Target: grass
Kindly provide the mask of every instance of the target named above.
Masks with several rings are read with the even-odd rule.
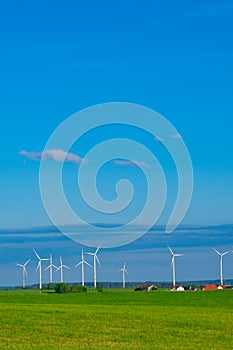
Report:
[[[187,292],[141,292],[109,290],[102,293],[65,294],[61,295],[36,291],[0,291],[0,349],[6,349],[123,349],[217,349],[233,349],[233,291]]]

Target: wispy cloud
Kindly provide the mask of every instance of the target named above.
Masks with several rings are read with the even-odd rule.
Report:
[[[169,139],[167,138],[163,139],[158,136],[154,136],[154,141],[159,142],[157,143],[162,143],[166,141],[167,140]],[[182,139],[182,136],[178,133],[170,135],[171,138],[176,139]]]
[[[156,142],[162,142],[162,140],[159,136],[155,136],[154,139]]]
[[[41,152],[30,152],[22,150],[18,153],[21,155],[25,157],[36,161],[40,161],[40,160],[44,161],[49,160],[53,160],[57,162],[68,162],[76,164],[80,164],[83,160],[87,161],[86,160],[73,153],[65,152],[64,150],[58,149],[51,149]]]
[[[177,139],[182,139],[182,136],[181,135],[177,133],[178,134],[171,135],[172,138]]]
[[[144,168],[150,168],[150,166],[144,162],[143,161],[135,160],[120,160],[116,159],[111,162],[115,163],[116,165],[123,166],[127,166],[125,167],[132,166],[138,166]]]

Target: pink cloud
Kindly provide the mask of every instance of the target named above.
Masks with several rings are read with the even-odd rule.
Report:
[[[77,155],[73,153],[66,152],[60,149],[49,149],[51,150],[46,150],[42,152],[31,152],[25,151],[23,150],[19,152],[19,154],[33,160],[39,161],[42,160],[44,161],[49,160],[53,160],[57,162],[68,162],[72,163],[79,164],[83,161],[83,159]]]
[[[117,165],[122,166],[137,166],[145,168],[149,168],[150,166],[147,164],[141,161],[135,160],[120,160],[115,159],[115,160],[111,161]]]

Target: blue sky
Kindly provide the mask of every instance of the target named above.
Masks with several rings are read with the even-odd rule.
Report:
[[[96,104],[114,101],[130,102],[144,105],[157,111],[167,118],[177,129],[188,147],[193,164],[195,182],[192,202],[183,223],[201,225],[232,224],[233,190],[232,134],[233,56],[232,40],[233,30],[233,1],[170,1],[78,1],[26,1],[21,2],[15,1],[1,3],[0,15],[1,51],[0,61],[1,117],[1,178],[0,225],[1,229],[45,226],[51,224],[41,202],[38,182],[39,162],[19,155],[19,151],[41,152],[49,136],[60,123],[75,112]],[[111,200],[115,197],[114,182],[123,175],[130,178],[138,190],[130,215],[140,210],[140,201],[144,201],[144,182],[141,172],[135,167],[118,167],[112,164],[105,167],[98,179],[100,194]],[[118,135],[131,137],[143,143],[157,155],[166,171],[168,182],[168,200],[160,222],[164,224],[174,203],[176,192],[176,173],[169,157],[159,143],[150,143],[149,136],[127,128],[118,131]],[[78,168],[72,164],[66,164],[64,177],[65,191],[74,208],[79,206],[74,188]],[[97,142],[114,134],[117,130],[108,130],[99,134],[95,132],[74,148],[75,153],[81,156]]]
[[[127,281],[162,281],[171,282],[171,255],[167,247],[169,243],[175,253],[185,254],[176,259],[176,273],[178,281],[190,281],[194,280],[219,279],[219,258],[212,248],[216,247],[221,252],[229,251],[232,247],[232,224],[213,227],[181,227],[171,234],[164,234],[164,227],[158,227],[156,231],[152,231],[133,243],[115,249],[100,249],[98,256],[101,264],[97,271],[97,281],[121,281],[121,275],[118,270],[126,260],[128,273]],[[0,286],[20,285],[22,283],[21,270],[14,262],[24,264],[27,259],[31,259],[28,266],[28,273],[27,284],[38,283],[39,276],[36,272],[37,259],[32,249],[36,250],[42,258],[48,258],[51,252],[53,255],[53,261],[58,267],[59,261],[59,255],[62,254],[63,263],[71,268],[64,271],[64,280],[71,282],[81,282],[81,268],[73,268],[81,259],[81,247],[86,252],[95,252],[92,248],[78,245],[54,229],[38,229],[6,230],[0,230],[1,273]],[[233,253],[228,253],[223,259],[224,279],[232,279],[232,273]],[[93,281],[93,270],[87,266],[85,270],[86,281]],[[49,283],[49,271],[43,271],[43,283]],[[59,282],[59,273],[54,271],[54,282]],[[90,256],[85,255],[85,259],[91,264],[93,263]],[[48,265],[45,261],[42,266],[46,267]]]

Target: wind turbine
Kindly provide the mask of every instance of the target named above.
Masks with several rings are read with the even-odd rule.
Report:
[[[50,274],[50,283],[53,283],[53,268],[56,269],[57,269],[57,266],[54,265],[52,261],[52,255],[50,252],[50,260],[49,258],[50,263],[45,269],[45,271],[49,269],[50,271],[49,270]]]
[[[126,262],[125,262],[122,268],[117,271],[122,271],[122,285],[124,289],[125,287],[125,274],[126,272],[128,275],[128,271],[126,269]]]
[[[70,268],[62,263],[62,258],[60,255],[60,265],[61,266],[57,267],[56,271],[60,270],[60,282],[63,283],[63,267],[68,269]]]
[[[101,245],[99,245],[94,253],[89,253],[89,252],[85,254],[87,254],[93,256],[93,263],[94,279],[94,288],[96,288],[96,263],[97,261],[100,267],[100,264],[97,254],[99,250]]]
[[[231,251],[227,251],[223,253],[220,253],[217,249],[213,248],[214,251],[219,255],[220,261],[219,260],[220,264],[220,283],[222,287],[223,284],[223,256],[229,253]]]
[[[184,255],[182,254],[174,254],[174,253],[170,247],[168,246],[169,249],[171,253],[172,257],[171,263],[172,267],[173,284],[173,287],[177,286],[176,285],[176,281],[175,266],[175,257],[179,257]]]
[[[25,279],[27,275],[27,272],[26,267],[30,260],[29,258],[24,264],[22,264],[16,263],[17,266],[22,267],[22,287],[24,290],[25,286]]]
[[[38,264],[36,270],[36,272],[39,268],[39,289],[42,289],[42,261],[47,261],[50,259],[46,258],[40,258],[40,257],[36,251],[35,249],[33,250],[38,259]]]
[[[84,257],[84,253],[82,248],[82,260],[74,266],[77,267],[80,265],[82,265],[82,286],[86,285],[85,284],[84,271],[84,266],[85,264],[91,267],[92,267],[89,263],[85,261]]]

